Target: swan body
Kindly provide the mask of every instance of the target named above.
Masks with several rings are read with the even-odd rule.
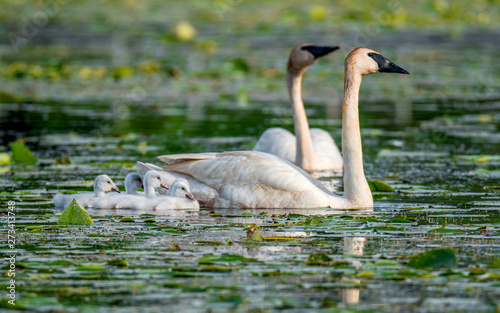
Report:
[[[170,191],[170,195],[151,198],[141,198],[143,199],[136,198],[131,204],[131,208],[139,210],[174,210],[178,209],[191,210],[199,210],[199,205],[190,190],[188,181],[182,178],[177,178],[171,186]]]
[[[358,107],[358,97],[362,76],[380,72],[409,73],[376,52],[366,48],[356,48],[346,57],[345,70],[342,133],[342,139],[344,158],[344,196],[335,195],[327,190],[324,186],[305,171],[290,162],[270,154],[256,151],[243,151],[216,153],[182,154],[161,156],[157,157],[167,164],[163,167],[170,172],[180,173],[216,190],[218,194],[214,199],[212,207],[223,208],[318,208],[322,207],[341,208],[373,208],[372,196],[364,174]]]
[[[85,208],[93,207],[94,200],[98,198],[102,198],[106,197],[105,193],[111,191],[120,193],[118,187],[116,186],[108,175],[98,175],[94,183],[94,194],[57,194],[53,199],[56,208],[66,208],[74,198],[78,203],[80,205]]]
[[[145,191],[143,195],[139,194],[115,195],[110,195],[94,199],[94,207],[100,209],[120,209],[131,208],[133,202],[139,199],[156,198],[156,188],[161,188],[168,189],[167,185],[156,171],[148,171],[144,176],[144,191]],[[126,177],[130,176],[129,183],[129,187],[134,184],[138,184],[138,182],[133,182],[134,179],[136,179],[136,175],[140,177],[137,173],[134,175],[130,174]],[[142,178],[141,180],[141,187],[142,185]]]
[[[290,54],[287,69],[287,80],[289,92],[294,118],[294,126],[296,136],[287,130],[280,128],[271,128],[267,130],[262,134],[253,150],[270,153],[294,163],[308,172],[328,171],[341,172],[343,165],[342,156],[334,140],[330,134],[324,130],[316,128],[310,130],[301,94],[301,83],[302,77],[309,66],[315,63],[317,59],[338,49],[340,47],[320,47],[307,44],[301,44],[293,49]]]
[[[176,172],[168,171],[151,163],[147,163],[137,162],[140,172],[146,172],[150,170],[155,170],[160,174],[162,178],[168,185],[172,186],[176,180],[180,178],[184,179],[188,182],[191,191],[194,196],[203,207],[212,207],[214,200],[219,196],[218,191],[204,183],[201,182],[188,175]]]

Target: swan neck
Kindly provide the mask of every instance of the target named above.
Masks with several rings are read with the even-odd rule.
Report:
[[[145,195],[148,198],[156,198],[156,195],[155,188],[151,186],[145,186],[145,191],[144,189]]]
[[[373,202],[372,195],[365,177],[363,166],[363,162],[362,145],[360,131],[359,118],[358,101],[359,91],[362,79],[362,75],[351,70],[346,65],[346,71],[344,85],[344,96],[342,116],[342,146],[344,166],[344,195],[351,205],[361,205],[365,203],[370,204]]]
[[[294,121],[294,130],[296,138],[296,159],[295,164],[307,171],[313,171],[318,167],[311,136],[306,113],[302,99],[301,86],[302,77],[306,69],[300,70],[290,70],[290,67],[287,73],[287,81],[290,100],[292,106]]]

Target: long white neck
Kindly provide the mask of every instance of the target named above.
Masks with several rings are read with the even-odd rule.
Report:
[[[105,192],[99,189],[98,186],[97,182],[98,181],[94,182],[94,191],[95,197],[103,197],[105,196]]]
[[[148,198],[156,198],[156,194],[155,189],[151,184],[147,183],[147,180],[146,183],[144,190],[145,196]]]
[[[344,197],[348,200],[350,204],[355,204],[361,206],[366,203],[370,207],[373,203],[372,195],[364,174],[361,137],[360,132],[358,105],[358,98],[362,75],[353,71],[346,67],[344,86],[344,96],[342,116],[342,146],[344,166]]]
[[[302,99],[301,90],[301,83],[303,74],[306,70],[298,71],[289,69],[287,72],[287,84],[294,117],[294,128],[296,139],[296,165],[307,171],[314,171],[317,167],[317,161],[313,146],[306,113]]]

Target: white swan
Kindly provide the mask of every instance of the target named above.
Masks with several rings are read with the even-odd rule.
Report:
[[[147,163],[137,162],[138,166],[140,172],[146,172],[150,170],[154,170],[158,172],[166,183],[171,186],[173,185],[176,179],[181,178],[185,179],[188,183],[191,191],[194,196],[198,201],[202,207],[213,207],[215,199],[219,196],[219,193],[213,188],[197,180],[190,176],[179,173],[175,173],[167,171],[153,164]]]
[[[345,63],[345,73],[342,130],[342,142],[344,158],[344,196],[334,195],[305,171],[287,161],[270,154],[254,151],[168,155],[158,157],[166,163],[165,169],[190,176],[199,182],[213,188],[219,193],[212,207],[235,208],[317,208],[321,207],[344,208],[373,208],[373,199],[364,174],[358,108],[358,97],[362,76],[380,72],[388,72],[408,74],[408,72],[374,51],[366,48],[356,48],[347,57]]]
[[[144,177],[144,195],[137,194],[117,195],[109,195],[104,197],[96,198],[94,200],[93,206],[98,209],[118,209],[131,208],[134,201],[143,199],[152,198],[156,198],[156,188],[163,188],[168,190],[168,187],[161,177],[158,172],[154,171],[148,171]],[[127,178],[131,175],[130,182],[136,175],[140,177],[138,174],[133,175],[129,174]],[[142,184],[142,178],[141,180],[141,186]]]
[[[131,204],[131,208],[139,210],[173,210],[171,209],[199,210],[199,205],[195,198],[191,192],[189,186],[188,181],[182,178],[178,178],[171,186],[170,191],[170,195],[166,196],[160,196],[153,198],[136,199]]]
[[[290,54],[287,66],[287,83],[290,100],[293,112],[295,136],[287,130],[278,127],[269,129],[264,132],[259,139],[253,150],[270,153],[287,160],[295,164],[308,172],[329,171],[342,172],[343,163],[341,154],[332,137],[328,132],[322,129],[315,128],[309,129],[308,121],[301,94],[301,83],[303,75],[309,66],[315,63],[317,59],[338,49],[338,46],[330,47],[322,47],[309,44],[302,44],[295,47]]]
[[[106,192],[112,191],[120,193],[119,189],[113,182],[111,178],[107,175],[100,175],[95,179],[94,186],[94,194],[57,194],[52,200],[57,208],[66,208],[74,198],[82,207],[87,208],[93,206],[94,199],[99,198],[104,198]]]
[[[138,189],[142,189],[144,188],[143,183],[143,181],[140,175],[136,173],[130,173],[126,176],[125,181],[125,186],[126,194],[131,195],[138,195],[137,190]]]

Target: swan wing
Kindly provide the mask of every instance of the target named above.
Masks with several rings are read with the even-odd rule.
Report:
[[[156,170],[162,177],[166,183],[170,186],[174,183],[175,180],[179,178],[183,178],[187,180],[189,184],[191,191],[195,197],[202,205],[211,206],[219,194],[215,189],[200,181],[188,175],[182,173],[170,171],[150,163],[137,162],[140,172],[143,173],[147,172],[149,170]],[[195,160],[199,160],[199,158],[193,158],[194,154],[187,154],[186,160],[194,161]],[[179,161],[172,158],[174,163]],[[206,153],[209,155],[211,153]]]
[[[270,154],[254,151],[236,151],[205,155],[202,153],[196,160],[189,156],[183,162],[183,155],[174,155],[160,156],[159,159],[171,164],[166,166],[168,170],[188,175],[218,191],[219,195],[214,204],[218,207],[242,207],[246,208],[255,207],[267,208],[286,207],[313,207],[328,206],[328,199],[332,194],[320,183],[304,171],[287,161]]]

